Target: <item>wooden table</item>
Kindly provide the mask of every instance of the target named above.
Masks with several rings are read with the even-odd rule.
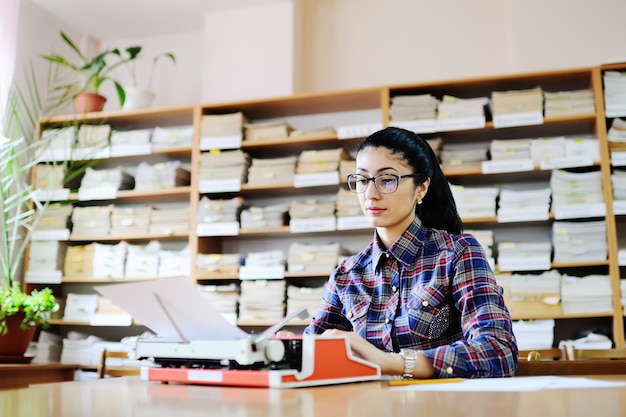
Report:
[[[556,375],[622,375],[626,377],[626,361],[622,360],[597,360],[579,360],[575,361],[561,360],[533,361],[519,361],[516,376]]]
[[[32,384],[37,384],[54,382],[73,381],[75,371],[78,366],[70,364],[50,363],[45,364],[0,364],[0,389],[18,388],[27,387]]]
[[[0,391],[0,416],[70,417],[77,416],[137,417],[246,416],[255,417],[274,416],[331,417],[412,417],[419,416],[462,417],[543,416],[558,417],[623,417],[626,413],[626,387],[579,389],[549,389],[536,391],[500,392],[402,391],[390,389],[386,381],[380,381],[308,388],[283,389],[237,388],[167,384],[144,381],[137,377],[117,378],[34,385],[29,388]],[[626,375],[601,378],[626,380]]]

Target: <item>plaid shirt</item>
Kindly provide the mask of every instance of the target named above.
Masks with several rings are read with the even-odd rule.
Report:
[[[402,348],[418,349],[432,361],[436,374],[442,377],[493,377],[512,376],[516,370],[518,350],[512,330],[512,321],[483,249],[471,234],[450,234],[445,231],[424,227],[417,218],[387,251],[375,232],[373,240],[366,249],[342,262],[330,277],[319,311],[305,330],[308,334],[320,334],[331,328],[354,331],[380,349],[390,352],[398,352]]]

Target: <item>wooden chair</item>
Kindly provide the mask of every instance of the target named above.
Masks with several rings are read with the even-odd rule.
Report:
[[[140,374],[140,368],[127,366],[111,366],[107,364],[107,359],[111,358],[128,359],[128,352],[120,351],[109,351],[105,349],[102,352],[100,365],[98,369],[98,378],[126,376],[135,376]]]
[[[550,360],[562,360],[566,359],[565,352],[558,348],[552,348],[550,349],[522,350],[519,351],[518,355],[521,360],[533,361]]]
[[[577,349],[573,347],[568,346],[566,350],[568,360],[626,360],[626,348],[616,349]]]

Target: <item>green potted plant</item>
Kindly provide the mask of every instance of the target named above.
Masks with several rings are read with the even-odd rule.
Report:
[[[140,54],[142,47],[137,47],[131,47],[126,49],[129,58],[125,62],[124,68],[128,70],[132,81],[132,85],[126,85],[124,88],[126,95],[126,99],[122,107],[126,110],[149,107],[154,99],[155,95],[152,89],[152,84],[156,65],[159,60],[164,59],[170,59],[174,65],[177,62],[174,54],[170,52],[163,53],[156,56],[152,59],[149,73],[146,84],[142,86],[139,85],[137,72],[136,61],[141,58]]]
[[[69,70],[76,77],[72,81],[59,87],[67,96],[74,97],[76,114],[92,111],[101,111],[107,99],[99,93],[103,83],[109,81],[114,84],[121,107],[124,105],[126,96],[124,88],[113,76],[112,70],[136,59],[142,47],[130,47],[126,49],[127,56],[123,56],[118,48],[108,49],[92,58],[88,58],[87,54],[80,49],[62,30],[60,34],[63,40],[71,49],[79,60],[78,65],[70,59],[58,53],[43,55],[42,58]],[[95,105],[90,105],[85,100],[95,100]]]

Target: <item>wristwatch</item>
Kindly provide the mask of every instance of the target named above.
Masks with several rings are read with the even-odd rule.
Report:
[[[415,376],[413,375],[416,359],[418,354],[418,350],[410,349],[401,349],[400,354],[404,359],[404,368],[402,376],[404,378],[412,378]]]

